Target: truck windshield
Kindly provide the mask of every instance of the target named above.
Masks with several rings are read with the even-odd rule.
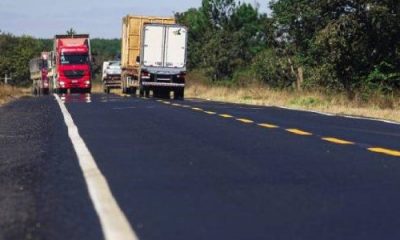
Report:
[[[61,64],[63,65],[80,64],[86,64],[89,62],[89,58],[87,54],[62,54],[61,57]]]

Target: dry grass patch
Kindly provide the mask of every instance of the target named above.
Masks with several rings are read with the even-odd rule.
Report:
[[[4,85],[0,83],[0,105],[2,105],[12,100],[13,100],[17,99],[23,96],[27,96],[31,94],[30,91],[30,89],[26,88],[19,88],[6,85]]]
[[[208,99],[217,101],[268,106],[281,106],[299,109],[311,110],[342,115],[350,115],[391,120],[400,122],[400,98],[391,98],[375,96],[376,97],[370,97],[368,101],[362,101],[360,97],[356,96],[354,100],[349,100],[345,95],[337,95],[331,96],[318,92],[301,91],[301,92],[270,89],[263,85],[254,84],[253,86],[243,87],[235,87],[213,86],[205,84],[193,83],[187,87],[186,92],[187,97]]]

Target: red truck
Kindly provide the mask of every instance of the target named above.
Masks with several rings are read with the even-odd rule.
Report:
[[[48,69],[50,58],[50,53],[48,52],[42,52],[40,57],[32,59],[29,63],[30,73],[30,77],[32,81],[32,91],[34,95],[48,95],[49,93],[49,89],[50,85],[48,77]]]
[[[54,40],[53,63],[52,71],[49,73],[49,77],[53,79],[52,84],[54,92],[59,93],[75,92],[90,93],[92,85],[91,83],[92,79],[91,66],[91,51],[89,35],[85,34],[79,35],[56,35]]]

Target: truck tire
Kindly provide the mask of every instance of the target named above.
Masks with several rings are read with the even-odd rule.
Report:
[[[174,91],[174,99],[177,100],[184,100],[184,88],[176,88]]]

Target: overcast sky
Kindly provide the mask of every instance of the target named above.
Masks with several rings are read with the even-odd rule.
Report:
[[[182,12],[192,7],[199,7],[202,0],[99,0],[0,0],[0,30],[4,32],[20,35],[24,34],[36,37],[45,38],[50,38],[57,34],[65,33],[67,29],[72,27],[79,33],[89,33],[92,37],[111,38],[115,38],[120,37],[122,17],[128,14],[139,15],[172,16],[174,12]],[[242,1],[254,4],[259,1],[261,12],[267,12],[268,0],[244,0]]]

